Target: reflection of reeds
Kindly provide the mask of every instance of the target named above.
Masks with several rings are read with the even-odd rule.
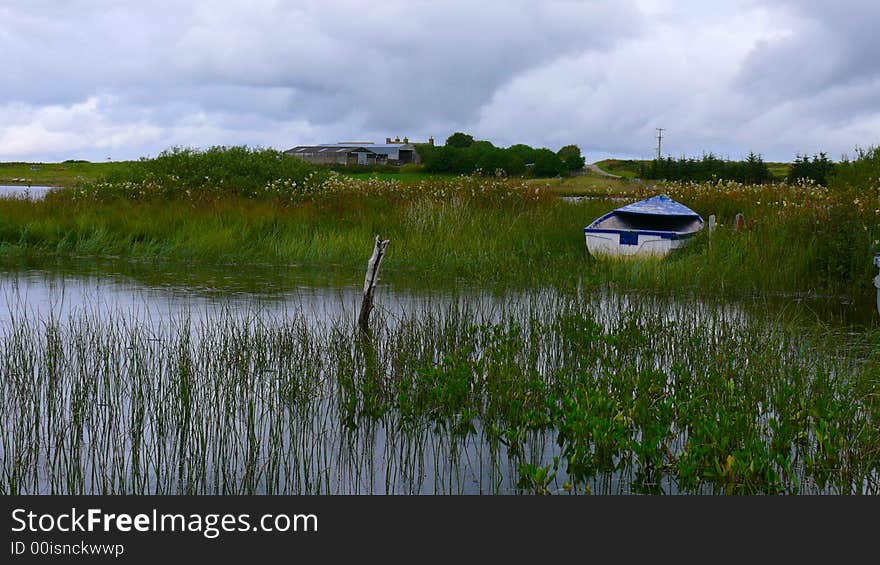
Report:
[[[863,346],[872,336],[841,336],[753,320],[719,305],[616,296],[534,293],[503,301],[489,308],[466,298],[425,305],[396,320],[377,311],[371,343],[365,344],[348,316],[317,321],[295,311],[283,318],[227,310],[196,320],[182,314],[163,326],[117,314],[100,316],[80,311],[64,319],[18,319],[4,328],[0,345],[2,449],[0,456],[0,489],[4,493],[220,493],[483,492],[875,492],[879,491],[878,359]]]

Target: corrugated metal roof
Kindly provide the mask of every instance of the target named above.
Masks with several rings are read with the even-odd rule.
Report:
[[[317,153],[331,151],[336,153],[349,152],[360,152],[375,153],[372,150],[372,146],[369,147],[359,146],[317,145],[315,146],[299,146],[286,150],[285,153],[302,153],[306,152],[313,153]]]
[[[318,146],[347,147],[366,147],[372,150],[381,149],[389,149],[393,150],[397,149],[412,150],[416,148],[412,143],[403,144],[405,143],[372,143],[368,145],[360,144],[335,143],[333,144],[322,144]]]

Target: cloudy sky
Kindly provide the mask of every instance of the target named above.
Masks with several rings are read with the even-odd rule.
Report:
[[[880,3],[876,0],[717,0],[463,1],[245,0],[0,0],[0,161],[117,160],[151,156],[171,146],[249,145],[285,149],[297,144],[359,140],[383,141],[386,136],[442,140],[459,130],[502,146],[521,142],[554,149],[575,142],[591,162],[609,156],[650,158],[656,148],[656,127],[665,128],[663,154],[695,156],[706,150],[735,159],[754,149],[769,160],[791,161],[795,154],[827,151],[832,158],[880,143]]]

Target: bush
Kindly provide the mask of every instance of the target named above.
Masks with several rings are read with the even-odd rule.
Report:
[[[267,185],[281,181],[292,186],[305,184],[309,181],[317,181],[328,176],[329,172],[277,150],[259,148],[215,146],[205,150],[177,147],[164,151],[156,158],[143,158],[113,169],[96,182],[84,185],[83,190],[98,197],[118,196],[131,199],[194,197],[235,196],[254,197],[263,194]]]

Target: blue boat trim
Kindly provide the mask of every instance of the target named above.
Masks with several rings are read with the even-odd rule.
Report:
[[[639,232],[620,232],[619,243],[621,245],[637,246],[639,238]]]
[[[663,239],[668,239],[672,240],[692,238],[697,232],[652,231],[646,230],[607,229],[605,228],[593,228],[587,227],[583,229],[585,234],[593,233],[602,234],[617,234],[622,236],[632,234],[638,235],[657,236]],[[622,239],[620,243],[625,243]]]

